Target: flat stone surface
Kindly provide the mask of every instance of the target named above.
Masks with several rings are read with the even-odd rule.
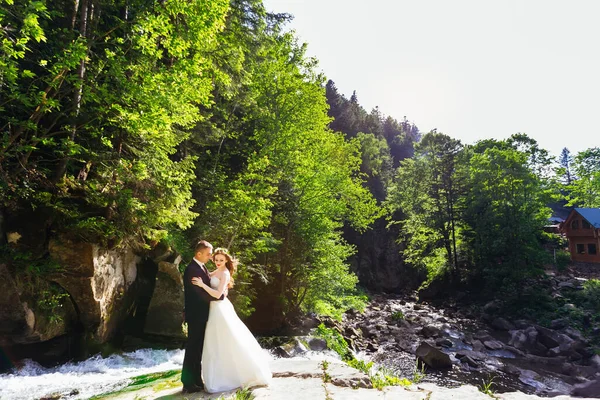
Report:
[[[424,400],[491,400],[491,397],[479,391],[475,386],[467,385],[456,388],[450,388],[440,387],[432,383],[420,383],[406,387],[386,387],[382,390],[336,386],[330,382],[323,385],[321,361],[296,359],[276,359],[271,362],[271,368],[274,374],[273,383],[268,387],[260,387],[251,389],[255,399],[310,400],[325,399],[327,394],[334,400],[369,400],[373,399]],[[160,382],[154,387],[150,387],[135,391],[106,397],[112,399],[131,399],[142,400],[147,399],[174,400],[227,399],[234,398],[235,391],[213,394],[202,393],[182,394],[181,386],[160,390]],[[326,372],[333,378],[348,379],[366,376],[362,372],[355,370],[340,362],[330,362]],[[547,398],[516,392],[511,393],[495,394],[495,398],[501,400],[539,400]],[[558,396],[551,399],[558,400],[576,399],[581,400],[587,399],[567,396]]]
[[[275,378],[271,386],[264,388],[259,388],[252,390],[256,400],[265,399],[287,399],[292,400],[325,399],[326,392],[321,378],[303,378],[290,377],[286,378]]]

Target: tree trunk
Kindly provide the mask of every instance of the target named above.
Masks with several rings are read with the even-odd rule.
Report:
[[[78,79],[79,81],[75,89],[73,101],[74,105],[74,109],[72,121],[71,133],[69,137],[71,142],[74,141],[77,133],[77,125],[80,112],[84,79],[86,68],[86,57],[83,57],[80,62],[77,72]],[[90,0],[76,0],[74,13],[72,21],[73,27],[75,26],[77,11],[77,5],[80,4],[80,19],[79,34],[82,39],[87,39],[87,30],[91,7]],[[68,157],[66,154],[60,161],[56,171],[55,181],[58,182],[63,179],[66,173],[68,161]]]

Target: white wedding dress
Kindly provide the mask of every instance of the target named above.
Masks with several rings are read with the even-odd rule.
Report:
[[[202,377],[206,390],[210,393],[229,391],[237,388],[268,385],[273,377],[269,367],[269,356],[267,351],[262,349],[250,331],[237,315],[231,302],[227,297],[221,301],[210,301],[210,311],[205,333],[204,345],[202,357]],[[217,277],[212,277],[210,282],[213,289],[218,288],[220,281]]]

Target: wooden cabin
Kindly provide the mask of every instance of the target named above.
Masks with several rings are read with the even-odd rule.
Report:
[[[600,263],[600,208],[574,208],[561,226],[561,230],[567,237],[572,260],[580,262]]]

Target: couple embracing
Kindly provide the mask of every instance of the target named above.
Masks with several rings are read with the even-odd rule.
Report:
[[[213,255],[213,245],[203,240],[196,245],[194,258],[184,272],[185,320],[188,325],[188,335],[181,377],[184,393],[198,392],[204,390],[210,393],[228,391],[236,388],[267,385],[271,381],[272,375],[268,365],[268,358],[252,334],[239,318],[227,297],[228,291],[233,285],[233,276],[238,262],[224,249],[216,248]],[[205,265],[212,258],[217,268],[210,274]]]

